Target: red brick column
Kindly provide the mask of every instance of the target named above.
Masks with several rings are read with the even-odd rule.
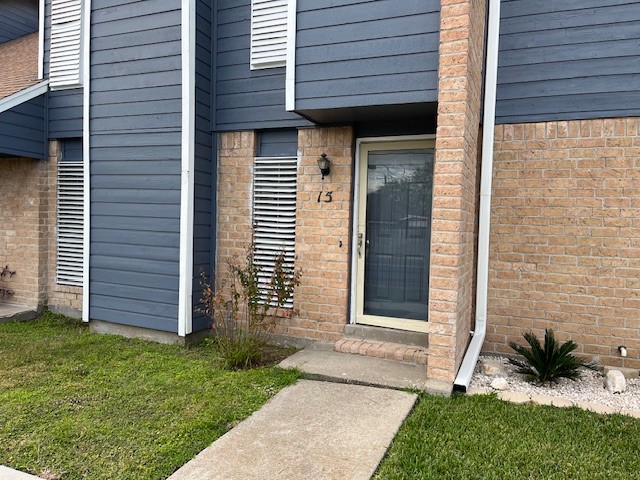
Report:
[[[7,266],[11,270],[16,272],[14,277],[1,279],[0,284],[15,292],[13,296],[0,297],[1,301],[34,307],[44,305],[46,296],[47,260],[48,247],[47,238],[49,231],[47,226],[49,177],[48,161],[19,158],[2,158],[0,162],[0,189],[2,196],[0,203],[0,268]]]
[[[298,143],[301,157],[298,178],[296,234],[296,248],[297,264],[303,271],[301,283],[293,303],[299,315],[282,323],[288,335],[318,339],[335,340],[341,337],[347,320],[348,308],[350,263],[349,258],[353,160],[353,131],[351,127],[299,129]],[[323,181],[316,160],[324,152],[331,161],[331,173]],[[327,202],[326,192],[331,192],[331,202]],[[318,203],[320,191],[323,195]]]
[[[251,241],[251,237],[253,161],[256,151],[256,134],[252,131],[223,133],[219,135],[218,181],[217,188],[217,223],[216,276],[220,279],[227,275],[227,267],[230,261],[244,258],[246,250]]]
[[[469,333],[472,327],[474,301],[477,213],[477,188],[479,128],[485,19],[485,0],[443,0],[441,8],[438,115],[436,140],[430,282],[429,317],[430,324],[428,374],[430,379],[452,382],[470,338]]]

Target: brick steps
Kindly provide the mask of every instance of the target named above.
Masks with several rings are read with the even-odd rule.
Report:
[[[335,342],[333,347],[334,351],[342,353],[347,353],[386,359],[397,361],[410,364],[423,365],[427,365],[427,348],[413,345],[407,345],[389,342],[350,338],[346,337]]]

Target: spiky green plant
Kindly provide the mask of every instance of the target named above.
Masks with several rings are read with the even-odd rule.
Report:
[[[517,372],[525,375],[528,381],[544,384],[557,381],[561,378],[576,380],[581,376],[580,367],[595,369],[595,364],[578,359],[571,353],[577,348],[577,344],[570,340],[561,344],[557,342],[552,329],[545,329],[544,346],[532,332],[525,332],[523,336],[531,348],[524,347],[514,342],[509,342],[510,347],[523,357],[524,361],[517,359],[509,359],[509,362],[517,367]]]

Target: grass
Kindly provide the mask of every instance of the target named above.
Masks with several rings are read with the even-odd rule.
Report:
[[[244,371],[228,371],[221,368],[221,362],[210,345],[188,348],[94,334],[77,322],[47,312],[34,322],[0,324],[0,463],[20,470],[55,479],[164,479],[198,452],[261,406],[280,389],[296,381],[298,373],[274,368],[261,368]]]
[[[618,415],[599,415],[574,408],[568,409],[531,405],[515,405],[500,401],[493,396],[455,396],[450,399],[422,396],[403,426],[374,478],[378,480],[395,479],[621,479],[640,478],[640,420]]]

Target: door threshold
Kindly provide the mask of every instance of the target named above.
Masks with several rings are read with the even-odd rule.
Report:
[[[345,338],[370,341],[391,343],[416,346],[422,348],[428,347],[428,340],[429,334],[425,332],[418,332],[358,324],[349,324],[345,326],[344,335]]]

